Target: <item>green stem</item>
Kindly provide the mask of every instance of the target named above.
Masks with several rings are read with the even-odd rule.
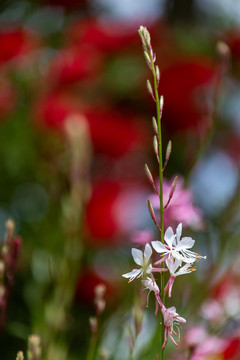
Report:
[[[160,208],[160,218],[161,238],[161,242],[164,243],[164,230],[163,211],[164,213],[163,204],[163,173],[162,169],[163,169],[162,150],[162,146],[161,123],[161,113],[159,97],[158,90],[158,86],[156,73],[153,61],[152,62],[152,69],[154,84],[154,89],[156,104],[157,119],[158,129],[158,142],[159,164],[159,174],[160,190],[159,194]],[[164,305],[165,305],[165,296],[164,292],[165,282],[164,272],[162,272],[161,277],[161,287],[160,285],[161,293],[161,298]],[[162,315],[161,326],[161,346],[164,342],[164,324],[163,317]],[[161,349],[160,356],[160,360],[164,360],[165,358],[165,349]],[[164,264],[162,264],[162,267],[164,267]]]
[[[98,335],[94,334],[91,339],[90,344],[88,351],[86,360],[93,360],[94,358],[95,351],[96,347],[97,340],[97,336]]]

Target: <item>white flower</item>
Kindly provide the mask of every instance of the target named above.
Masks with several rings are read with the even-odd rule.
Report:
[[[181,267],[182,261],[177,259],[174,262],[173,259],[166,259],[165,262],[168,268],[171,275],[164,289],[165,295],[168,290],[168,296],[171,297],[172,288],[174,283],[174,281],[177,276],[189,273],[193,271],[195,271],[195,269],[196,268],[192,267],[192,263],[190,264],[186,264],[182,267]],[[179,270],[177,270],[179,267],[181,268]]]
[[[171,275],[175,277],[185,274],[190,273],[196,270],[193,266],[192,268],[192,263],[188,263],[181,267],[182,261],[177,259],[174,261],[173,261],[170,259],[166,259],[166,261],[165,262],[168,268]],[[180,268],[178,271],[177,269],[180,267]]]
[[[162,253],[164,255],[162,259],[157,263],[160,263],[168,259],[173,259],[173,258],[177,259],[186,263],[192,263],[201,258],[207,258],[189,250],[188,249],[192,248],[195,242],[191,237],[183,237],[181,240],[182,228],[181,222],[177,227],[175,235],[171,227],[166,230],[164,237],[166,244],[163,244],[159,241],[152,241],[152,246],[158,253]]]
[[[151,274],[152,270],[152,266],[149,262],[152,252],[151,246],[147,243],[145,246],[144,254],[141,250],[133,248],[132,249],[132,255],[135,262],[135,263],[139,265],[141,267],[138,269],[134,269],[130,272],[122,275],[123,277],[128,278],[129,278],[129,282],[133,281],[135,278],[139,278],[140,277],[144,274]]]

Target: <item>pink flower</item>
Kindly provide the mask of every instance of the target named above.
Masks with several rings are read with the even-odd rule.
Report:
[[[164,342],[161,348],[165,348],[169,336],[170,338],[176,346],[178,346],[177,342],[175,340],[172,335],[173,334],[177,337],[177,341],[181,340],[180,339],[180,334],[179,323],[186,323],[186,321],[184,318],[180,317],[178,313],[176,313],[176,308],[174,307],[168,308],[168,309],[163,305],[161,309],[163,315],[164,321],[165,332],[164,333]],[[177,333],[174,329],[174,325],[177,331]]]
[[[203,227],[203,223],[201,210],[193,205],[193,196],[191,190],[183,188],[183,180],[180,178],[178,182],[172,198],[164,213],[164,218],[165,226],[167,226],[171,223],[181,223],[185,226],[198,230]],[[172,184],[172,180],[163,179],[163,201],[166,205],[171,190]],[[159,198],[157,195],[153,195],[151,199],[152,204],[155,209],[159,210]]]

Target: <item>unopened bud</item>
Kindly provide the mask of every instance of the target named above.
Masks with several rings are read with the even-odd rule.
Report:
[[[96,334],[98,330],[98,322],[96,317],[90,317],[89,320],[91,331],[93,334]]]
[[[17,353],[16,360],[24,360],[24,355],[22,351],[20,351]]]
[[[148,200],[148,209],[152,219],[153,219],[154,223],[156,222],[156,219],[153,207],[150,200]]]
[[[155,69],[156,75],[157,83],[159,86],[160,76],[160,71],[158,66],[156,66]]]
[[[39,336],[37,335],[30,335],[28,341],[28,360],[39,360],[41,356],[41,341]]]
[[[99,354],[101,360],[106,360],[108,358],[110,354],[108,350],[104,349],[100,349]]]
[[[152,121],[153,129],[156,135],[158,136],[158,127],[157,122],[155,117],[152,117]]]
[[[169,159],[171,152],[172,148],[172,144],[171,140],[169,140],[166,151],[166,160],[170,160]]]
[[[177,183],[178,179],[178,176],[177,175],[174,179],[173,184],[172,182],[172,186],[170,191],[170,195],[168,196],[172,197],[176,188]]]
[[[15,230],[15,223],[12,219],[8,219],[5,224],[7,232],[7,236],[10,238],[12,238]]]
[[[161,114],[162,114],[164,102],[164,99],[162,95],[161,95],[159,103],[160,107],[160,110]]]
[[[147,63],[150,69],[152,69],[152,65],[150,57],[147,52],[148,51],[144,51],[144,55]]]
[[[98,285],[94,288],[94,290],[96,299],[100,299],[103,298],[106,292],[106,286],[104,284],[100,284]]]
[[[151,95],[154,100],[155,100],[155,98],[153,92],[152,86],[149,80],[147,80],[147,89],[150,95]]]
[[[145,165],[145,172],[147,177],[155,192],[158,194],[158,192],[155,186],[153,177],[146,163]]]
[[[159,159],[158,146],[158,140],[156,134],[153,138],[153,145],[154,151],[156,155],[158,161],[159,163]]]
[[[145,169],[146,175],[148,179],[151,184],[154,182],[152,175],[149,169],[147,164],[145,164]]]
[[[100,315],[102,314],[105,308],[106,304],[105,300],[103,299],[100,299],[96,300],[96,302],[97,314]]]
[[[216,47],[219,55],[223,58],[228,59],[230,57],[231,53],[229,46],[224,42],[222,41],[220,41],[218,42]]]
[[[165,161],[162,171],[163,173],[167,165],[171,152],[172,147],[172,143],[170,139],[167,146],[166,153]]]

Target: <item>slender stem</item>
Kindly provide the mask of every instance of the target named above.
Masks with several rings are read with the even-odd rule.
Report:
[[[153,61],[152,62],[152,69],[154,84],[154,92],[156,103],[157,120],[158,128],[158,142],[159,164],[159,174],[160,190],[159,194],[160,208],[160,226],[161,230],[160,234],[161,238],[161,242],[164,243],[164,227],[163,214],[164,210],[163,205],[163,173],[162,169],[163,169],[162,150],[162,146],[161,123],[161,113],[159,96],[158,91],[158,86],[156,73]],[[165,304],[165,296],[164,291],[165,281],[164,272],[162,272],[161,277],[161,297],[163,304],[164,306]],[[163,317],[162,315],[161,328],[161,344],[165,343],[164,342],[164,324]],[[161,349],[160,356],[160,360],[164,360],[165,358],[165,349]],[[164,267],[164,263],[162,263],[162,267]]]
[[[96,348],[97,339],[97,335],[95,334],[93,334],[91,339],[88,351],[86,360],[93,360]]]

